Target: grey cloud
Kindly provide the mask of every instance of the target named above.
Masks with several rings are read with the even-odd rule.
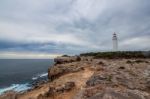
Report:
[[[5,48],[5,50],[13,49],[13,51],[18,49],[22,50],[35,51],[43,51],[52,50],[50,52],[73,53],[79,53],[85,51],[94,51],[107,50],[111,50],[112,44],[111,38],[113,32],[117,32],[119,37],[120,49],[132,50],[146,50],[150,49],[149,40],[142,41],[146,37],[148,40],[150,37],[150,1],[146,0],[135,0],[137,1],[129,0],[69,0],[26,0],[22,1],[18,0],[0,0],[0,41],[3,41],[3,47],[5,44],[5,42],[16,42],[20,44],[16,47],[14,45],[12,49],[10,45],[10,49]],[[148,44],[145,46],[137,44],[131,41],[136,38],[140,38],[137,41],[139,44],[146,43]],[[20,46],[25,43],[29,46]],[[44,46],[38,43],[46,43]],[[131,43],[124,43],[129,41]],[[35,47],[33,43],[37,44]],[[0,48],[1,51],[4,48]]]

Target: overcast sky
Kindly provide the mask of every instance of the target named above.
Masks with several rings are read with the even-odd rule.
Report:
[[[0,58],[4,58],[15,57],[19,58],[22,57],[31,57],[33,58],[37,56],[40,57],[49,57],[61,54],[78,54],[82,52],[95,51],[110,51],[112,48],[112,36],[113,32],[117,33],[119,41],[119,50],[150,50],[150,0],[0,0]]]

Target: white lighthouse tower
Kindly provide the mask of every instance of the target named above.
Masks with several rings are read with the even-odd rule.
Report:
[[[113,51],[118,51],[118,41],[116,33],[114,32],[112,39],[113,43]]]

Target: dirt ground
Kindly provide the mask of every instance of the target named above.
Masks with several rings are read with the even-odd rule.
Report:
[[[32,91],[25,93],[20,96],[19,95],[19,99],[37,99],[37,97],[41,94],[43,94],[47,92],[50,85],[51,86],[58,86],[70,81],[76,82],[75,83],[75,88],[72,90],[68,92],[63,92],[65,93],[56,95],[52,98],[50,99],[62,99],[63,96],[63,99],[73,99],[79,90],[80,90],[85,86],[85,82],[93,75],[94,71],[90,70],[92,69],[87,68],[83,70],[75,73],[70,73],[62,76],[50,83],[47,83],[41,86],[40,88],[32,90]]]

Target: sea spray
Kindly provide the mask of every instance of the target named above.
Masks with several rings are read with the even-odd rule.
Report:
[[[0,95],[4,93],[5,92],[10,91],[10,90],[18,92],[25,91],[31,88],[32,87],[28,84],[30,83],[24,83],[26,84],[13,84],[10,86],[5,88],[1,88],[0,91]]]

